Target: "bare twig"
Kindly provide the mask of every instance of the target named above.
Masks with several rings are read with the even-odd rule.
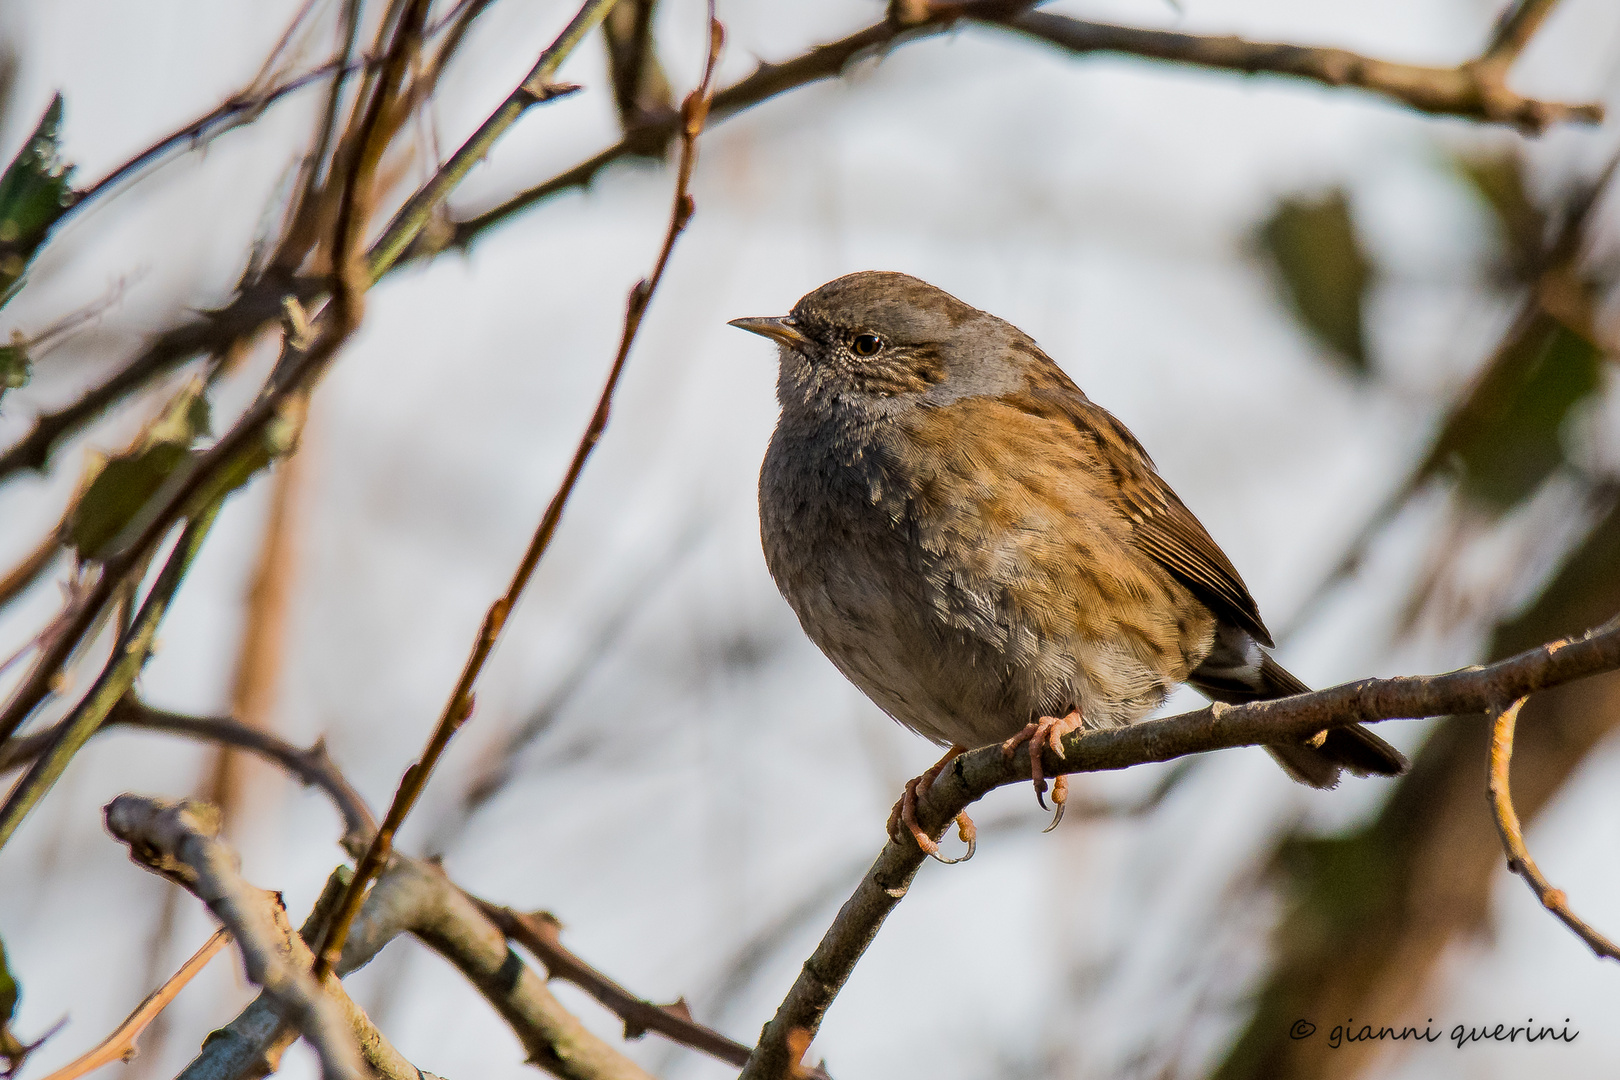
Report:
[[[607,426],[611,403],[646,307],[667,266],[675,243],[694,210],[688,187],[695,160],[696,142],[707,112],[712,75],[723,33],[711,15],[709,52],[702,80],[683,105],[682,151],[671,218],[652,275],[632,288],[619,347],[592,417],[565,474],[503,596],[489,608],[471,652],[420,760],[405,771],[380,830],[356,870],[355,877],[318,955],[318,963],[330,966],[340,952],[349,921],[359,909],[365,887],[381,871],[391,851],[393,836],[419,796],[440,756],[473,709],[472,687],[552,538],[586,460]],[[602,17],[612,0],[590,0],[564,34],[583,34],[572,26]],[[530,95],[541,93],[533,72],[522,88]],[[409,206],[396,217],[396,222],[410,221]]]
[[[1108,53],[1251,74],[1263,73],[1367,90],[1423,111],[1510,123],[1533,131],[1562,120],[1595,123],[1602,119],[1601,104],[1563,105],[1518,97],[1498,84],[1505,71],[1475,62],[1454,67],[1431,67],[1390,63],[1343,50],[1249,41],[1234,37],[1209,37],[1099,23],[1041,11],[1029,11],[1030,0],[971,0],[961,3],[923,3],[920,20],[888,19],[781,63],[762,63],[754,73],[715,94],[711,116],[717,123],[792,89],[841,75],[858,60],[907,43],[944,34],[964,20],[996,25],[1076,54]],[[466,247],[487,230],[556,193],[589,185],[602,170],[622,159],[646,155],[648,147],[666,146],[679,128],[676,116],[650,116],[629,128],[618,142],[575,166],[483,212],[456,223],[446,246]]]
[[[1552,642],[1499,662],[1440,675],[1371,679],[1283,699],[1232,706],[1217,703],[1201,710],[1125,728],[1072,734],[1063,740],[1063,758],[1047,750],[1041,761],[1046,774],[1112,770],[1217,749],[1308,739],[1322,729],[1364,722],[1476,712],[1495,708],[1498,703],[1620,667],[1620,622],[1620,618],[1586,634]],[[837,916],[764,1031],[741,1080],[760,1080],[785,1076],[789,1067],[789,1036],[798,1031],[817,1032],[823,1016],[887,916],[904,897],[925,856],[908,834],[903,843],[890,839]],[[1027,781],[1031,765],[1023,749],[1009,760],[993,745],[956,758],[919,803],[918,820],[931,836],[939,837],[955,816],[995,787]]]
[[[639,1038],[649,1030],[735,1066],[746,1064],[750,1048],[694,1021],[684,999],[665,1006],[641,999],[580,959],[560,942],[560,923],[548,913],[526,913],[471,897],[481,911],[509,938],[521,945],[545,965],[549,977],[562,979],[582,989],[624,1021],[625,1039]],[[811,1074],[826,1079],[819,1071]]]
[[[21,823],[55,783],[71,759],[97,729],[117,702],[126,694],[150,656],[159,626],[175,593],[210,530],[219,508],[216,502],[186,526],[130,628],[120,636],[111,659],[85,697],[56,730],[54,739],[12,790],[0,810],[0,848],[5,845]]]
[[[1367,57],[1344,49],[1249,41],[1238,37],[1208,37],[1090,22],[1043,11],[1027,11],[1012,17],[979,17],[1076,54],[1107,52],[1245,73],[1289,76],[1328,85],[1362,89],[1423,112],[1511,125],[1533,135],[1561,122],[1601,123],[1604,113],[1602,104],[1550,102],[1521,96],[1506,86],[1507,71],[1522,44],[1487,52],[1478,59],[1453,67],[1411,65]],[[1535,27],[1523,29],[1524,41]],[[1531,7],[1551,7],[1540,0]]]
[[[130,1060],[138,1053],[137,1040],[144,1031],[203,967],[232,940],[230,932],[222,927],[163,985],[145,998],[129,1016],[95,1048],[44,1078],[44,1080],[74,1080],[106,1064]]]
[[[127,696],[116,705],[97,731],[119,727],[175,734],[251,752],[275,764],[306,785],[320,788],[331,800],[344,820],[345,833],[340,843],[355,858],[365,850],[378,825],[369,807],[333,762],[323,740],[317,740],[309,749],[301,749],[269,732],[250,727],[228,717],[195,717],[153,708]],[[65,720],[44,731],[16,738],[0,748],[0,772],[11,770],[35,759],[58,738]]]
[[[1574,913],[1569,906],[1564,891],[1556,888],[1547,880],[1529,854],[1511,794],[1509,776],[1517,716],[1526,699],[1521,696],[1507,707],[1495,709],[1489,761],[1488,788],[1495,823],[1508,859],[1508,868],[1523,878],[1542,905],[1585,942],[1597,956],[1620,961],[1620,948]]]
[[[277,895],[254,888],[240,877],[234,852],[217,839],[218,812],[206,803],[165,801],[125,793],[105,807],[105,825],[113,835],[130,846],[132,860],[183,885],[205,902],[236,940],[249,978],[274,998],[282,1014],[305,1036],[320,1057],[324,1080],[365,1080],[366,1073],[350,1026],[334,995],[289,957],[289,939],[293,939]]]

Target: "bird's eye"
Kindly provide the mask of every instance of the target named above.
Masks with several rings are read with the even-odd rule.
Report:
[[[856,356],[863,357],[871,357],[880,351],[883,344],[880,338],[872,334],[860,334],[851,341],[851,349]]]

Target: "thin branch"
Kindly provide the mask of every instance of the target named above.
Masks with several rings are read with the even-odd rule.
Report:
[[[250,338],[279,321],[287,295],[304,304],[324,294],[325,283],[309,278],[287,279],[267,278],[245,286],[226,307],[204,313],[159,335],[106,381],[84,393],[78,400],[60,409],[40,415],[27,434],[0,454],[0,481],[26,468],[43,472],[59,442],[99,417],[108,407],[157,378],[204,353],[225,353],[233,343]]]
[[[282,1014],[303,1034],[320,1057],[323,1080],[365,1080],[367,1074],[347,1019],[336,1000],[337,985],[325,989],[289,952],[292,935],[277,895],[254,888],[239,876],[236,855],[218,839],[218,812],[206,803],[168,801],[124,794],[105,807],[105,824],[110,833],[130,846],[132,860],[181,884],[203,900],[236,940],[249,978],[275,1000]]]
[[[471,897],[472,901],[507,937],[523,946],[545,966],[550,978],[559,978],[580,988],[624,1021],[624,1038],[635,1039],[650,1031],[737,1067],[746,1064],[751,1048],[693,1020],[684,999],[665,1006],[641,999],[582,960],[560,943],[560,923],[548,913],[526,913]],[[817,1071],[806,1074],[826,1080],[825,1074]]]
[[[50,531],[33,550],[0,579],[0,606],[3,606],[29,587],[53,565],[62,547],[62,531],[59,525]]]
[[[332,761],[323,739],[318,739],[309,749],[301,749],[269,732],[250,727],[229,717],[202,717],[185,715],[154,708],[127,696],[116,705],[97,731],[125,728],[174,734],[247,751],[274,763],[307,786],[317,787],[329,797],[344,820],[345,832],[340,843],[355,858],[364,852],[378,825],[368,805]],[[12,770],[33,761],[58,738],[66,719],[41,732],[15,738],[0,748],[0,772]]]
[[[1517,50],[1490,55],[1453,67],[1413,65],[1370,58],[1344,49],[1249,41],[1238,37],[1208,37],[1090,22],[1043,11],[1030,11],[1011,17],[978,17],[1077,54],[1105,52],[1244,73],[1283,75],[1332,86],[1362,89],[1423,112],[1511,125],[1531,135],[1560,122],[1601,123],[1605,111],[1599,102],[1572,104],[1523,97],[1506,86],[1505,77]]]
[[[1324,729],[1383,720],[1481,712],[1541,690],[1620,667],[1620,618],[1588,633],[1555,641],[1499,662],[1438,675],[1365,680],[1309,694],[1237,706],[1217,703],[1201,710],[1118,729],[1074,733],[1063,740],[1063,757],[1046,750],[1041,760],[1046,775],[1112,770],[1211,750],[1305,740]],[[903,899],[925,856],[908,834],[903,842],[890,840],[836,917],[761,1036],[758,1046],[741,1074],[742,1080],[784,1077],[793,1064],[789,1042],[817,1032],[824,1015],[891,910]],[[1031,763],[1023,747],[1010,760],[994,745],[961,755],[943,772],[918,805],[918,821],[937,839],[958,813],[998,786],[1026,782]]]
[[[230,932],[222,927],[165,983],[142,1001],[120,1025],[93,1049],[62,1068],[48,1075],[44,1080],[74,1080],[104,1065],[117,1061],[128,1062],[138,1053],[137,1040],[146,1029],[215,955],[231,941]]]
[[[1517,716],[1526,699],[1521,696],[1507,707],[1494,710],[1488,777],[1488,792],[1492,806],[1493,818],[1507,855],[1509,869],[1523,878],[1542,905],[1585,942],[1598,957],[1620,961],[1620,949],[1606,937],[1575,914],[1569,907],[1565,893],[1550,884],[1529,854],[1510,790],[1509,776]]]
[[[88,741],[118,701],[124,697],[149,658],[159,628],[174,595],[211,528],[218,511],[217,502],[207,508],[186,526],[130,628],[119,637],[113,656],[90,690],[57,729],[55,738],[11,791],[0,811],[0,847],[4,847],[24,819],[56,782],[73,756]]]
[[[944,35],[963,19],[1007,29],[1080,55],[1106,53],[1250,74],[1265,73],[1329,85],[1360,88],[1427,112],[1509,123],[1534,131],[1561,120],[1598,124],[1604,115],[1600,104],[1565,105],[1522,98],[1498,85],[1503,72],[1474,63],[1447,68],[1397,64],[1338,49],[1247,41],[1241,38],[1191,35],[1093,22],[1042,11],[1028,11],[1030,0],[970,0],[962,3],[927,3],[919,20],[887,19],[782,63],[762,63],[753,74],[715,93],[711,117],[718,123],[784,92],[844,74],[854,62],[913,41]],[[579,164],[487,210],[456,223],[445,245],[465,248],[486,231],[554,194],[589,185],[602,170],[622,159],[647,155],[649,147],[666,146],[679,129],[677,116],[650,116],[628,129],[619,141]]]
[[[505,593],[489,608],[471,652],[420,760],[405,772],[379,832],[356,870],[355,878],[318,953],[318,971],[325,971],[340,952],[347,926],[360,906],[365,887],[381,871],[391,851],[393,836],[416,801],[449,741],[472,713],[472,687],[552,538],[586,460],[606,428],[612,400],[647,305],[667,266],[676,240],[689,220],[694,208],[688,189],[695,158],[697,137],[703,126],[709,102],[710,83],[723,35],[711,12],[709,52],[702,80],[683,105],[682,151],[670,221],[652,275],[632,288],[619,347],[590,423]],[[606,12],[613,0],[590,0],[558,41],[576,39]],[[543,92],[533,72],[522,89],[531,95]],[[554,43],[534,70],[540,73],[559,46]],[[411,220],[408,206],[395,220],[402,223]]]

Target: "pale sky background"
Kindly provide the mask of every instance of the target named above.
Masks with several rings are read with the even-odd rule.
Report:
[[[478,705],[399,841],[412,854],[442,849],[453,878],[489,899],[557,913],[574,950],[646,998],[689,997],[698,1018],[751,1043],[867,861],[902,782],[934,760],[935,748],[890,723],[811,647],[772,585],[759,552],[754,484],[774,415],[772,350],[725,320],[786,311],[804,291],[858,268],[904,269],[1018,324],[1133,430],[1240,569],[1274,628],[1290,617],[1403,468],[1509,314],[1476,277],[1489,223],[1446,170],[1444,152],[1514,139],[1467,122],[1428,118],[1357,92],[1101,57],[1079,61],[1002,32],[966,27],[757,108],[705,135],[694,186],[697,209],[634,352],[610,427],[479,691]],[[371,295],[365,326],[315,395],[298,491],[297,585],[276,729],[302,745],[318,736],[379,812],[428,735],[488,603],[503,587],[588,416],[616,342],[626,289],[650,268],[668,211],[671,171],[633,164],[523,216],[472,249],[390,278]],[[1133,1076],[1132,1062],[1184,1038],[1189,1068],[1216,1057],[1234,1030],[1272,911],[1237,892],[1278,827],[1301,817],[1332,829],[1370,812],[1386,788],[1363,780],[1323,794],[1294,785],[1257,749],[1211,755],[1152,817],[1044,834],[1027,786],[998,791],[975,810],[984,822],[1019,814],[962,867],[927,866],[832,1009],[816,1047],[838,1079]],[[5,401],[0,446],[19,436],[34,411],[68,400],[186,309],[222,304],[314,124],[318,90],[162,169],[66,228],[0,324],[32,331],[122,285],[122,300]],[[98,1040],[149,990],[146,952],[165,885],[101,831],[99,807],[120,791],[191,794],[206,751],[176,738],[119,733],[94,740],[0,858],[0,931],[25,992],[17,1029],[27,1036],[70,1018],[22,1075],[39,1078]],[[246,84],[296,5],[157,0],[131,5],[57,1],[0,7],[0,32],[22,62],[0,149],[8,160],[56,88],[66,95],[65,151],[84,183]],[[1503,872],[1492,938],[1457,948],[1432,1015],[1450,1025],[1572,1018],[1573,1046],[1424,1048],[1384,1074],[1401,1077],[1613,1076],[1620,1067],[1620,981]],[[1380,380],[1356,386],[1287,317],[1247,243],[1279,195],[1344,183],[1385,278],[1369,320]],[[1392,59],[1453,64],[1478,51],[1498,7],[1483,0],[1123,0],[1051,4],[1076,16],[1345,47]],[[1390,629],[1441,515],[1432,503],[1402,517],[1358,577],[1280,649],[1285,663],[1313,684],[1469,663],[1481,642],[1470,625],[1390,645]],[[269,485],[262,480],[230,503],[168,621],[142,688],[155,705],[223,711]],[[350,986],[413,1063],[450,1078],[533,1076],[515,1040],[482,999],[430,952],[402,938]],[[1620,752],[1599,751],[1529,835],[1539,862],[1590,922],[1620,933]],[[476,210],[607,145],[615,126],[599,40],[590,40],[560,73],[589,91],[527,116],[453,200]],[[282,891],[299,919],[338,859],[336,818],[322,797],[258,771],[237,842],[249,881]],[[572,2],[504,0],[482,19],[434,107],[441,147],[453,147],[510,89],[572,12]],[[1606,0],[1564,0],[1514,72],[1521,91],[1617,104],[1620,8]],[[729,37],[720,82],[872,22],[879,3],[721,2]],[[541,702],[622,608],[631,615],[508,788],[457,832],[456,807],[482,756]],[[70,495],[84,448],[116,449],[177,383],[71,445],[54,474],[0,486],[0,567],[28,552]],[[173,1073],[252,996],[238,971],[219,959],[171,1008],[175,1034],[145,1077]],[[702,3],[663,0],[658,27],[663,62],[683,93],[702,61]],[[829,896],[726,1001],[716,992],[739,946],[817,891]],[[1531,146],[1548,173],[1599,160],[1615,143],[1614,124],[1556,130]],[[669,1078],[728,1077],[734,1071],[649,1037],[628,1050]],[[53,612],[59,592],[45,583],[0,617],[3,656]],[[187,897],[164,975],[204,941],[210,917]],[[1150,768],[1078,781],[1077,791],[1129,798],[1163,775]],[[259,353],[225,384],[217,415],[246,403],[269,358]],[[612,1037],[618,1021],[560,986],[590,1026]],[[1531,513],[1509,526],[1532,538],[1560,523]],[[1380,731],[1410,749],[1424,730],[1407,722]],[[315,1071],[299,1047],[286,1075]]]

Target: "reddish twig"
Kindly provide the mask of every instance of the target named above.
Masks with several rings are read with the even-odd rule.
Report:
[[[1509,870],[1523,878],[1542,905],[1586,943],[1596,955],[1620,961],[1620,949],[1606,937],[1579,917],[1570,909],[1565,892],[1553,886],[1543,875],[1527,850],[1518,816],[1512,800],[1509,777],[1517,715],[1527,698],[1520,697],[1507,707],[1493,710],[1493,728],[1489,760],[1488,789],[1495,824],[1507,855]]]
[[[128,1017],[96,1047],[62,1068],[48,1075],[44,1080],[74,1080],[106,1064],[131,1060],[137,1052],[137,1039],[203,967],[232,940],[228,929],[221,928],[162,986],[146,997]]]
[[[415,803],[450,739],[473,712],[473,687],[515,606],[551,541],[585,463],[606,428],[613,397],[649,301],[667,267],[675,243],[694,211],[688,190],[696,153],[696,141],[707,115],[713,71],[724,33],[711,13],[709,51],[702,80],[683,105],[682,150],[671,217],[652,274],[632,287],[619,346],[594,412],[562,480],[552,498],[504,594],[488,609],[470,654],[420,759],[406,770],[379,831],[361,861],[317,955],[321,974],[338,958],[350,922],[359,909],[365,889],[387,863],[393,837]],[[544,90],[526,80],[525,86],[532,95]]]

